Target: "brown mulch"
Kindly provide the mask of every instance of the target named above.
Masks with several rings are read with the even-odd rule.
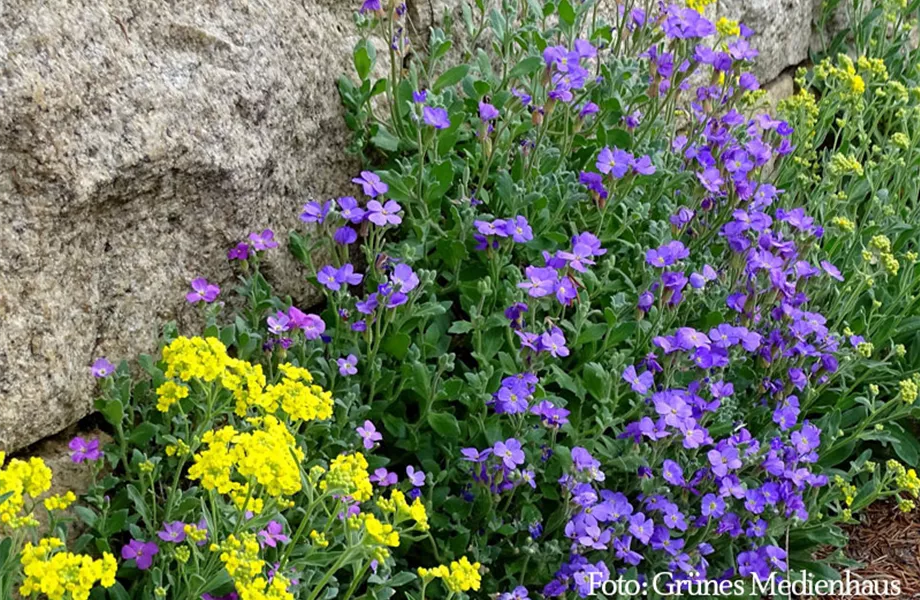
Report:
[[[844,527],[850,539],[843,553],[848,557],[864,564],[863,568],[851,568],[852,577],[874,580],[895,579],[900,580],[902,593],[900,598],[920,598],[920,511],[916,510],[910,513],[903,513],[893,504],[877,503],[862,511],[860,524]],[[847,596],[848,600],[872,600],[865,596]],[[822,596],[827,599],[844,600],[835,596]]]

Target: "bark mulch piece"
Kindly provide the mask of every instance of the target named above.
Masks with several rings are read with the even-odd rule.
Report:
[[[863,568],[851,569],[852,577],[875,580],[896,579],[900,581],[902,592],[900,598],[920,598],[920,511],[916,510],[910,513],[903,513],[893,504],[877,503],[862,512],[861,524],[844,527],[850,539],[843,553],[848,557],[864,564]],[[872,600],[868,596],[846,596],[847,600]],[[831,596],[822,596],[827,599],[841,600],[845,597]]]

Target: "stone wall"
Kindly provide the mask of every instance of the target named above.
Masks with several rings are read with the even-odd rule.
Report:
[[[169,319],[190,322],[183,298],[189,280],[202,274],[226,286],[233,280],[224,252],[250,231],[270,226],[281,233],[296,223],[299,206],[309,198],[341,194],[357,167],[342,152],[347,140],[334,80],[350,70],[354,33],[350,17],[359,0],[5,0],[0,8],[0,449],[18,449],[62,430],[90,412],[94,385],[87,366],[101,354],[116,360],[154,349],[159,326]],[[807,58],[815,0],[721,0],[718,13],[742,20],[759,32],[754,41],[761,51],[758,74],[765,83]],[[454,3],[444,0],[416,0],[408,6],[419,31]],[[292,264],[272,262],[268,268],[291,273],[278,280],[299,281]],[[305,284],[284,290],[305,304],[310,299]]]

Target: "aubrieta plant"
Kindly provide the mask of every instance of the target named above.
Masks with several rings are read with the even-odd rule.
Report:
[[[882,498],[910,511],[920,493],[919,446],[906,426],[920,396],[918,183],[918,57],[908,40],[919,2],[849,7],[853,31],[830,42],[828,56],[797,77],[797,93],[772,110],[752,69],[758,54],[743,23],[706,17],[709,2],[475,1],[422,41],[412,37],[405,4],[366,0],[356,10],[355,80],[338,81],[355,150],[365,161],[348,197],[307,201],[287,242],[318,302],[277,296],[260,268],[285,249],[272,230],[255,231],[226,254],[239,272],[238,301],[202,276],[192,281],[185,300],[201,308],[203,332],[187,338],[168,325],[157,357],[140,357],[141,376],[101,358],[92,367],[113,441],[77,438],[70,445],[72,461],[88,464],[94,480],[88,494],[45,497],[53,475],[41,459],[10,459],[0,471],[0,595],[61,599],[187,598],[209,600],[498,597],[502,600],[588,596],[605,580],[645,581],[665,571],[674,595],[706,579],[740,582],[754,593],[753,577],[835,576],[847,538],[839,524],[855,522],[859,510]]]

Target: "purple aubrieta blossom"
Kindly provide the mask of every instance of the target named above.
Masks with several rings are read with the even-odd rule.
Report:
[[[532,413],[540,417],[544,426],[554,429],[558,429],[562,426],[568,423],[569,410],[556,406],[547,400],[543,400],[531,408]]]
[[[252,248],[257,251],[263,251],[278,247],[278,243],[274,239],[274,232],[270,229],[266,229],[259,233],[254,232],[249,234],[249,239],[252,245]]]
[[[93,462],[98,460],[102,457],[102,453],[100,449],[100,443],[98,439],[87,440],[79,436],[74,438],[69,442],[68,447],[71,451],[70,455],[72,462],[80,464],[85,461]]]
[[[304,206],[300,217],[302,221],[309,223],[323,224],[331,209],[333,204],[332,200],[328,200],[327,202],[321,203],[314,201],[307,202]]]
[[[314,314],[307,314],[300,326],[307,340],[314,340],[320,337],[325,332],[326,326],[322,318]]]
[[[654,530],[654,523],[652,519],[646,517],[644,513],[639,512],[632,515],[629,520],[629,534],[643,544],[648,545]]]
[[[217,285],[211,284],[204,278],[197,278],[191,281],[191,287],[193,291],[186,294],[186,300],[193,304],[202,301],[206,303],[212,303],[220,293],[220,289]]]
[[[541,267],[529,266],[525,268],[525,274],[526,280],[517,284],[517,287],[528,291],[529,296],[537,298],[549,295],[554,293],[558,278],[558,274],[555,269],[548,267]]]
[[[540,344],[542,349],[548,352],[555,358],[568,356],[570,352],[566,345],[566,341],[562,330],[557,327],[553,327],[552,329],[542,334],[539,339]]]
[[[354,229],[348,226],[343,226],[336,230],[333,236],[333,240],[340,245],[347,246],[357,241],[358,235]]]
[[[663,462],[661,473],[664,480],[669,483],[676,486],[682,486],[686,485],[682,468],[674,461],[666,458]]]
[[[713,474],[719,477],[723,477],[728,475],[729,471],[740,469],[742,465],[737,448],[731,447],[726,447],[720,450],[716,449],[711,450],[707,453],[707,457],[710,463]]]
[[[129,543],[122,547],[121,556],[124,560],[135,560],[138,569],[143,570],[149,569],[152,564],[154,556],[159,553],[159,548],[155,542],[146,542],[136,539],[132,539]]]
[[[402,222],[402,218],[398,214],[402,209],[398,203],[392,200],[388,200],[383,204],[376,200],[370,200],[367,205],[367,220],[381,227],[383,227],[389,224],[398,225]]]
[[[653,267],[662,268],[670,266],[681,260],[689,256],[689,252],[681,241],[672,241],[663,245],[656,249],[650,249],[646,251],[646,262]]]
[[[595,193],[600,199],[606,199],[609,195],[605,187],[604,188],[603,177],[599,173],[582,171],[579,176],[579,182],[585,186],[589,190]]]
[[[481,452],[475,448],[464,448],[460,450],[464,460],[476,463],[481,463],[486,461],[493,452],[492,448],[485,449]]]
[[[412,465],[406,466],[406,474],[409,481],[414,487],[421,487],[425,485],[426,477],[426,473],[422,471],[415,469]]]
[[[339,373],[343,376],[352,376],[358,373],[357,366],[358,358],[353,354],[349,354],[347,357],[335,359],[338,366]]]
[[[354,224],[360,224],[363,220],[366,212],[360,207],[357,200],[353,197],[349,196],[344,197],[338,198],[337,203],[339,207],[339,215],[344,219]]]
[[[579,111],[579,117],[583,119],[590,115],[597,114],[600,110],[599,106],[592,102],[588,102],[583,105]]]
[[[248,260],[250,253],[250,246],[244,242],[240,242],[226,253],[228,260],[235,260],[244,261]]]
[[[354,273],[354,266],[350,263],[346,263],[336,271],[335,277],[338,282],[343,285],[347,285],[351,286],[360,284],[363,279],[363,275],[359,273]]]
[[[186,524],[181,521],[175,521],[170,523],[164,523],[164,528],[160,531],[157,534],[160,539],[166,542],[173,543],[182,543],[186,538],[185,528]]]
[[[662,29],[667,37],[671,39],[681,39],[702,38],[714,34],[716,30],[715,26],[694,9],[671,5],[666,10],[667,17],[662,24]]]
[[[359,177],[353,178],[352,182],[361,186],[365,195],[371,198],[375,198],[380,195],[386,194],[389,189],[388,185],[382,181],[378,175],[370,171],[362,171]]]
[[[721,517],[724,513],[726,505],[724,500],[720,497],[712,493],[708,493],[701,499],[701,514],[705,517],[717,518]]]
[[[525,462],[525,455],[522,449],[521,443],[515,438],[510,438],[502,442],[500,441],[495,443],[492,448],[494,455],[501,460],[505,468],[512,470]]]
[[[337,274],[337,269],[331,265],[326,265],[320,269],[320,270],[317,274],[317,278],[318,282],[333,291],[337,291],[341,289],[341,282],[338,281]]]
[[[527,588],[523,586],[517,586],[513,591],[500,594],[497,598],[497,600],[529,600],[529,594]]]
[[[571,305],[572,301],[577,297],[578,293],[573,279],[569,276],[565,275],[556,283],[555,290],[555,295],[560,304],[567,306]]]
[[[831,277],[836,280],[843,282],[844,278],[841,273],[839,269],[831,263],[825,260],[821,260],[820,264],[823,270]]]
[[[505,233],[518,243],[525,243],[533,239],[532,229],[527,220],[524,216],[517,216],[504,222],[504,229]]]
[[[372,449],[376,442],[380,442],[382,439],[382,434],[376,430],[376,428],[370,420],[365,420],[363,425],[356,428],[357,432],[362,439],[364,448],[368,450]]]
[[[378,12],[382,10],[381,4],[381,0],[363,0],[363,2],[359,12],[363,14],[369,12]]]
[[[273,520],[268,523],[265,529],[258,532],[259,543],[262,548],[269,547],[276,548],[279,543],[284,544],[289,542],[290,538],[284,534],[284,528],[281,523]]]
[[[617,179],[624,177],[629,171],[631,165],[634,159],[633,155],[623,150],[616,148],[604,147],[600,152],[596,164],[596,168],[602,173]]]
[[[425,106],[423,109],[423,119],[426,124],[437,129],[441,130],[449,128],[451,123],[446,109],[438,107]]]
[[[385,487],[392,485],[396,485],[398,481],[398,475],[394,472],[390,472],[385,468],[382,467],[375,470],[373,474],[369,478],[371,482],[377,483],[378,486]]]
[[[420,104],[424,103],[427,99],[427,94],[428,96],[427,90],[418,90],[412,92],[413,102]]]
[[[418,276],[408,264],[400,263],[394,266],[390,274],[389,281],[402,293],[408,293],[416,289],[420,282]]]
[[[645,371],[639,376],[634,365],[629,365],[624,371],[622,375],[623,380],[630,384],[633,391],[642,395],[646,394],[654,383],[654,375],[649,371]]]
[[[290,330],[292,326],[290,317],[282,311],[277,311],[276,315],[267,317],[268,331],[274,335],[280,335],[285,332]]]
[[[651,175],[655,173],[656,169],[651,160],[650,156],[646,155],[631,161],[630,166],[633,172],[642,175]]]
[[[94,361],[91,367],[92,375],[96,378],[105,378],[115,372],[115,365],[103,356]]]
[[[494,105],[481,101],[479,103],[479,117],[483,123],[496,119],[500,116],[500,112]]]

